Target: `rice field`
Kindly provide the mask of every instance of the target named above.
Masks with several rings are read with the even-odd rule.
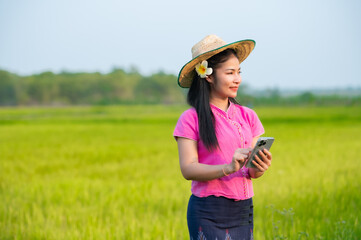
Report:
[[[179,169],[177,148],[172,133],[178,117],[188,106],[163,106],[144,105],[136,106],[78,107],[56,108],[0,108],[0,239],[180,239],[188,239],[186,216],[187,203],[190,195],[190,182],[183,179]],[[267,136],[276,137],[272,148],[273,160],[271,168],[263,177],[253,180],[255,192],[254,202],[255,208],[255,239],[361,239],[361,176],[360,150],[361,146],[361,109],[356,107],[311,107],[279,108],[255,108],[264,125]]]

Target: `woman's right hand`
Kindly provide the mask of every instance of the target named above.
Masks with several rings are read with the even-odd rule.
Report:
[[[227,172],[227,175],[238,171],[239,170],[243,167],[252,149],[253,148],[239,148],[235,150],[231,163],[226,166],[228,167],[224,170]]]

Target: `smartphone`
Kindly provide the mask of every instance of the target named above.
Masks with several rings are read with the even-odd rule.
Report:
[[[271,147],[274,141],[274,138],[272,137],[260,137],[256,143],[255,146],[252,151],[248,158],[248,159],[245,165],[248,168],[256,168],[256,166],[251,162],[256,159],[255,158],[256,154],[260,159],[262,157],[259,155],[259,151],[265,149],[270,150]]]

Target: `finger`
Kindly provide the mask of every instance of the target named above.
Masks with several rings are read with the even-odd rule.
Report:
[[[248,154],[242,154],[242,158],[247,159],[248,158]]]
[[[261,151],[260,150],[260,154],[262,158],[262,161],[268,166],[272,165],[271,164],[271,160],[268,154]],[[266,150],[265,148],[264,150]]]
[[[252,151],[252,148],[250,147],[248,148],[243,149],[246,150],[244,151],[248,153]]]
[[[268,155],[270,155],[269,149],[268,151],[265,147],[265,149],[263,149],[263,152]]]
[[[241,164],[241,165],[244,164],[245,160],[245,158],[240,158],[242,159],[237,159],[237,162]]]
[[[263,167],[254,160],[252,162],[256,167],[259,171],[264,172],[265,170]]]
[[[259,166],[260,166],[265,170],[267,170],[269,165],[262,160],[256,155],[255,158],[256,159]]]
[[[264,162],[268,165],[270,165],[270,161],[267,154],[263,153],[260,149],[259,153],[261,157],[263,162]]]
[[[237,152],[236,150],[237,154],[242,154],[240,155],[246,156],[250,153],[249,152],[247,149],[238,149],[238,150]]]
[[[236,154],[235,155],[235,159],[242,159],[243,157],[243,159],[247,158],[248,155],[243,153],[238,153]]]
[[[267,159],[267,154],[266,154],[261,150],[259,150],[259,153],[262,159]]]
[[[271,161],[268,159],[263,161],[264,163],[267,167],[267,170],[271,165]]]
[[[249,148],[239,148],[235,151],[238,153],[245,154],[247,154],[253,149]]]
[[[268,159],[272,159],[272,155],[270,151],[266,149],[264,149],[263,152],[267,155]]]

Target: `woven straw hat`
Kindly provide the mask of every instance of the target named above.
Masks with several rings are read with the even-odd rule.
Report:
[[[178,83],[180,87],[186,88],[190,88],[194,75],[196,74],[195,70],[195,66],[203,61],[208,59],[213,56],[227,49],[234,49],[236,53],[240,63],[244,61],[252,51],[255,46],[255,41],[250,39],[244,40],[239,41],[228,44],[216,35],[208,35],[199,42],[195,44],[192,48],[192,60],[185,64],[180,71],[178,77]]]

